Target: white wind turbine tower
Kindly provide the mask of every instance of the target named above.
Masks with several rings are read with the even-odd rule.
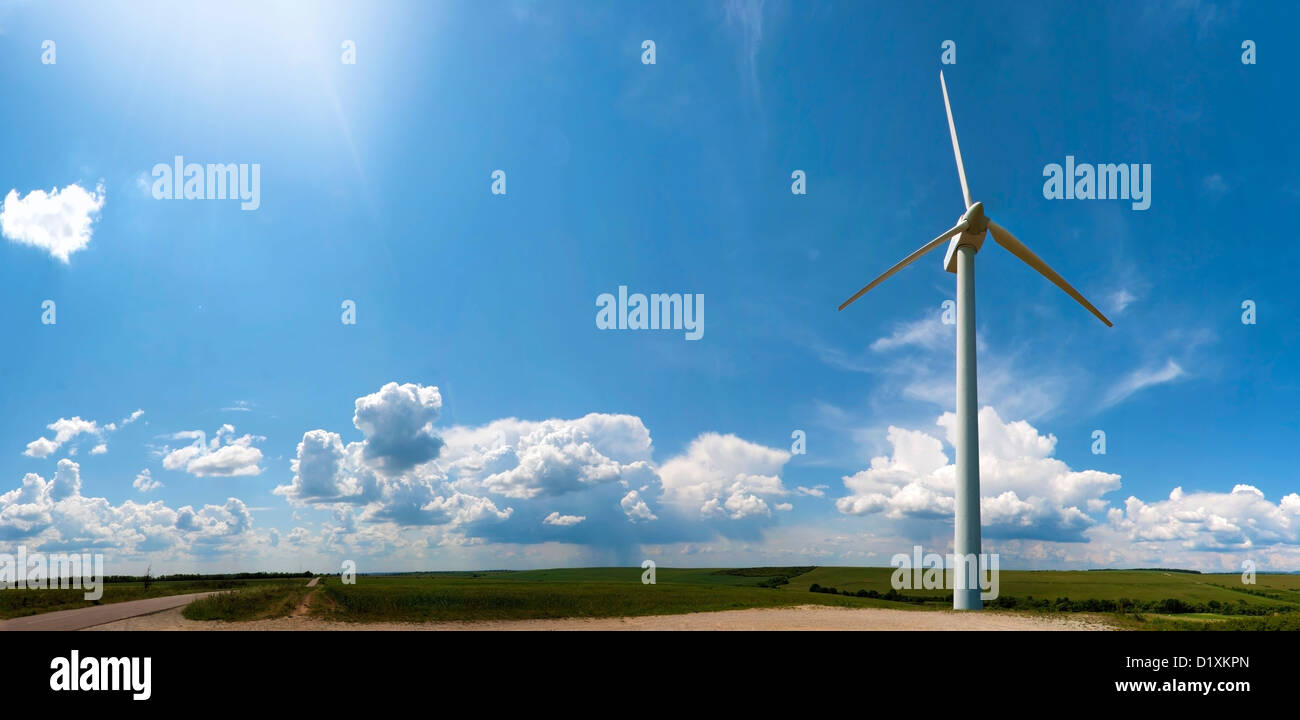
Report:
[[[954,610],[982,610],[977,560],[980,554],[980,506],[975,331],[974,258],[981,247],[987,230],[997,243],[1054,283],[1108,326],[1113,325],[1104,315],[1058,274],[1007,230],[985,216],[982,202],[972,202],[942,70],[940,76],[949,129],[966,209],[954,226],[906,257],[860,290],[839,306],[839,311],[894,274],[950,238],[944,264],[946,271],[957,274],[956,406],[957,421],[954,555],[958,560],[953,567]]]

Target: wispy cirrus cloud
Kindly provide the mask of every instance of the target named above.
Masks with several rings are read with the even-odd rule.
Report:
[[[1143,389],[1175,381],[1184,378],[1187,374],[1181,366],[1172,359],[1168,359],[1162,366],[1140,368],[1130,373],[1113,386],[1107,393],[1102,402],[1102,408],[1111,407],[1123,401]]]
[[[1230,191],[1230,187],[1222,175],[1218,173],[1214,173],[1202,179],[1202,190],[1209,196],[1215,199],[1219,199],[1225,195]]]
[[[759,51],[763,38],[764,0],[728,0],[724,8],[727,25],[737,30],[740,36],[740,64],[749,90],[757,100],[761,94],[758,79],[757,60]]]
[[[1138,298],[1126,288],[1120,288],[1107,295],[1108,305],[1108,309],[1112,314],[1117,315],[1122,314],[1127,308],[1131,304]]]
[[[917,320],[899,324],[890,335],[877,339],[871,343],[870,349],[877,352],[883,352],[906,347],[917,347],[928,350],[955,348],[955,324],[944,324],[940,316],[934,313],[930,313]]]

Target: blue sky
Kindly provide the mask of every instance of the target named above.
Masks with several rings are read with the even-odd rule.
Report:
[[[0,324],[10,342],[0,358],[0,544],[97,549],[119,570],[334,568],[349,558],[363,570],[581,565],[883,564],[917,542],[939,552],[951,545],[951,449],[943,423],[953,404],[953,330],[940,316],[956,289],[937,252],[837,314],[834,307],[880,272],[952,224],[963,209],[936,75],[944,68],[974,198],[1116,321],[1111,330],[991,242],[977,257],[977,291],[985,543],[1008,567],[1181,566],[1300,570],[1300,499],[1293,459],[1300,394],[1291,223],[1300,196],[1288,40],[1295,9],[1197,1],[1121,6],[765,2],[707,3],[248,3],[218,10],[196,4],[0,3],[0,58],[6,89],[0,182],[7,219],[0,247]],[[188,162],[258,164],[261,206],[245,212],[237,200],[156,200],[151,169],[180,155]],[[1135,211],[1126,200],[1046,200],[1043,168],[1066,160],[1151,165],[1151,208]],[[596,298],[619,290],[704,295],[704,333],[597,329]],[[943,41],[956,43],[956,64],[941,65]],[[492,194],[492,171],[506,172],[506,194]],[[806,195],[791,193],[793,171],[806,173]],[[341,322],[343,300],[356,302],[356,324]],[[806,454],[791,453],[793,431],[806,433]],[[1257,63],[1242,64],[1243,41],[1256,43]],[[85,244],[60,258],[54,238]],[[56,323],[43,324],[43,301],[55,301]],[[1256,323],[1242,323],[1243,301],[1255,302]],[[655,42],[655,64],[643,64],[643,40]],[[1106,454],[1094,454],[1093,431],[1105,431]]]

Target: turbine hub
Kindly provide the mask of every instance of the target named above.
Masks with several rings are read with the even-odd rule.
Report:
[[[988,224],[988,220],[984,213],[982,202],[974,202],[960,218],[966,220],[970,227],[964,232],[975,235],[982,234],[987,230]]]
[[[947,271],[955,274],[957,270],[956,265],[956,249],[963,245],[972,247],[974,252],[978,252],[982,245],[986,235],[989,221],[985,215],[982,202],[974,202],[958,220],[967,222],[968,226],[966,230],[952,237],[944,259],[944,266]]]

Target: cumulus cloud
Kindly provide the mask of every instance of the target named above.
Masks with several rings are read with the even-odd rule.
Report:
[[[294,476],[289,485],[277,487],[275,492],[301,503],[338,502],[367,502],[377,497],[377,479],[360,458],[362,443],[354,443],[349,447],[345,447],[339,434],[318,429],[306,432],[297,447],[297,453],[290,466]]]
[[[386,473],[397,473],[432,459],[438,455],[443,442],[433,433],[432,426],[438,418],[441,406],[441,397],[437,388],[389,382],[376,393],[358,398],[355,403],[354,426],[366,436],[364,455],[374,468]]]
[[[47,429],[54,431],[54,438],[42,436],[28,443],[23,454],[29,457],[44,458],[54,453],[83,435],[88,436],[99,441],[91,450],[91,454],[102,454],[108,451],[107,445],[104,441],[106,436],[120,428],[133,422],[144,414],[144,410],[137,410],[116,423],[112,422],[104,424],[91,420],[84,420],[78,416],[70,418],[61,418],[47,425]],[[75,454],[76,446],[69,446],[69,454]]]
[[[584,516],[566,515],[562,515],[557,511],[553,511],[543,519],[543,524],[562,527],[570,527],[582,522],[587,518]]]
[[[143,493],[147,493],[164,486],[161,482],[152,478],[151,471],[147,468],[140,471],[132,483],[134,488]]]
[[[0,232],[11,241],[35,247],[47,252],[54,258],[66,264],[72,254],[85,248],[92,239],[92,226],[105,202],[104,186],[102,182],[91,192],[74,183],[62,189],[54,188],[48,193],[43,190],[37,189],[20,198],[16,189],[11,189],[0,207]]]
[[[620,507],[629,520],[633,522],[647,522],[659,519],[636,490],[630,490],[620,501]]]
[[[181,470],[197,476],[214,476],[225,477],[258,475],[263,471],[259,464],[263,458],[261,450],[252,445],[266,438],[247,434],[236,437],[234,425],[223,424],[209,442],[204,432],[199,430],[177,432],[170,437],[176,440],[192,440],[192,444],[176,449],[164,448],[163,467],[169,470]]]
[[[1042,435],[1026,421],[1004,422],[992,407],[984,407],[978,415],[980,446],[981,518],[986,537],[1031,538],[1082,543],[1084,531],[1098,522],[1088,512],[1097,509],[1102,496],[1120,487],[1120,476],[1093,470],[1074,471],[1053,455],[1057,441],[1053,435]],[[873,459],[869,468],[843,479],[850,494],[837,500],[836,506],[842,513],[856,515],[882,514],[891,519],[920,518],[950,518],[954,511],[955,465],[949,462],[943,440],[927,432],[891,426],[887,435],[893,453]],[[955,444],[956,415],[945,412],[937,421],[950,448]]]
[[[625,415],[590,414],[574,420],[519,421],[513,418],[495,421],[479,428],[450,428],[445,435],[448,446],[446,466],[449,473],[462,488],[484,491],[514,499],[561,496],[600,485],[624,481],[649,472],[651,444],[649,432],[638,418]]]
[[[637,416],[595,413],[572,419],[523,420],[508,417],[477,426],[434,427],[441,401],[437,388],[389,383],[378,392],[358,399],[355,425],[364,438],[352,441],[326,428],[306,431],[290,464],[293,478],[273,491],[296,506],[355,508],[355,534],[380,525],[437,530],[441,545],[474,541],[528,543],[554,541],[554,527],[566,527],[565,541],[582,544],[631,544],[643,539],[697,538],[728,530],[736,520],[736,532],[751,532],[773,514],[769,500],[788,494],[778,476],[790,453],[746,442],[735,436],[705,433],[684,454],[657,466],[649,431]],[[336,523],[322,542],[353,534]]]
[[[659,471],[666,501],[688,510],[694,510],[704,515],[723,514],[735,519],[759,515],[767,516],[771,513],[765,498],[788,494],[778,474],[790,457],[789,451],[770,448],[746,441],[736,436],[705,433],[691,443],[685,454],[665,462]]]
[[[240,548],[249,549],[254,541],[251,514],[243,502],[231,497],[223,504],[172,508],[159,501],[143,504],[128,500],[116,506],[104,498],[82,496],[79,464],[62,458],[52,479],[48,481],[38,474],[28,472],[18,487],[0,495],[0,541],[21,542],[42,549],[114,549],[124,553],[173,551],[199,556],[212,556]]]
[[[1300,495],[1293,493],[1285,495],[1275,504],[1253,485],[1238,484],[1229,492],[1186,492],[1180,487],[1175,488],[1165,500],[1147,503],[1135,497],[1128,497],[1122,508],[1111,508],[1107,515],[1108,527],[1095,533],[1098,540],[1109,538],[1110,542],[1168,544],[1183,550],[1216,552],[1250,550],[1278,544],[1300,545]]]

